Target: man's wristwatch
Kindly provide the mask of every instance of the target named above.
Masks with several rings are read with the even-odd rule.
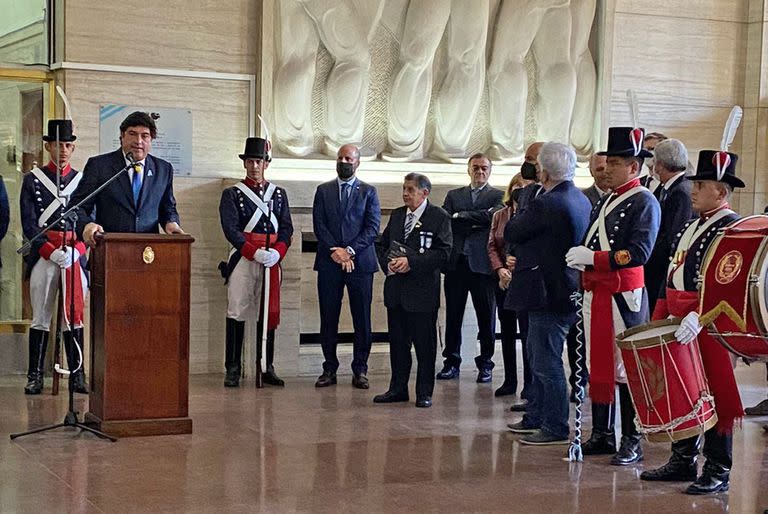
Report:
[[[353,248],[351,246],[347,246],[346,249],[347,253],[352,257],[356,256],[355,255],[355,252]]]

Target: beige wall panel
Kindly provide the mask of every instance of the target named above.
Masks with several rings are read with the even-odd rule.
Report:
[[[754,141],[749,145],[755,154],[755,187],[753,191],[763,193],[768,192],[768,108],[759,108],[757,111],[757,120],[754,135]]]
[[[652,15],[658,17],[675,18],[684,23],[690,19],[726,21],[745,22],[756,8],[753,4],[755,0],[700,0],[693,2],[686,0],[616,0],[616,12],[643,15]]]
[[[252,0],[201,1],[171,0],[149,2],[137,0],[66,0],[66,26],[65,61],[116,65],[139,66],[254,74],[258,62],[260,2]]]
[[[616,13],[615,45],[613,53],[613,73],[612,86],[614,102],[630,88],[636,91],[640,104],[641,117],[644,123],[645,114],[653,111],[644,107],[650,102],[670,105],[731,106],[736,102],[742,102],[744,93],[746,56],[746,24],[699,20],[684,20],[654,16]]]
[[[760,105],[761,100],[764,95],[762,91],[765,87],[762,83],[764,73],[763,69],[765,64],[763,49],[765,46],[763,28],[764,30],[763,22],[759,23],[751,23],[747,25],[747,56],[745,72],[745,89],[743,105],[746,108],[756,107]]]
[[[242,151],[244,140],[248,132],[248,82],[107,73],[99,73],[71,70],[64,72],[64,84],[72,105],[78,137],[78,148],[73,159],[75,167],[82,167],[88,156],[99,153],[99,105],[111,103],[192,109],[193,129],[193,159],[195,174],[199,176],[232,176],[242,170],[242,164],[236,155]]]
[[[748,11],[748,22],[761,22],[765,20],[768,13],[768,6],[764,0],[748,0],[749,4]]]

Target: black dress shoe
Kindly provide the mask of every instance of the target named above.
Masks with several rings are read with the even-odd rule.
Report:
[[[512,412],[525,412],[527,409],[528,402],[527,400],[524,400],[512,405],[509,410]]]
[[[492,372],[491,370],[486,368],[487,369],[479,369],[476,381],[478,383],[488,383],[492,381]]]
[[[454,366],[446,365],[435,377],[439,380],[449,380],[453,379],[458,378],[460,373],[459,368]]]
[[[612,455],[616,454],[615,438],[614,434],[598,434],[593,432],[588,440],[581,445],[583,455]]]
[[[512,385],[505,383],[498,388],[494,391],[494,396],[498,397],[515,395],[516,391],[516,385]]]
[[[639,462],[643,460],[643,453],[639,437],[635,436],[622,436],[621,443],[619,450],[610,461],[610,465],[625,466]]]
[[[377,395],[373,398],[373,403],[388,403],[405,402],[409,401],[409,397],[408,393],[398,393],[390,391],[386,391],[385,393]]]
[[[432,400],[430,396],[421,396],[423,397],[418,397],[416,401],[415,406],[419,408],[430,408],[432,405]]]
[[[336,385],[337,381],[336,373],[328,372],[324,371],[318,378],[315,384],[315,387],[327,387],[332,385]]]
[[[768,399],[762,401],[758,404],[752,407],[748,407],[744,409],[745,414],[751,416],[761,416],[768,415]]]
[[[270,385],[281,387],[285,387],[285,382],[280,378],[276,375],[273,367],[267,367],[267,371],[262,374],[263,383]]]
[[[365,374],[361,374],[353,375],[352,384],[355,388],[362,389],[369,389],[369,382]]]
[[[30,395],[37,395],[41,394],[43,388],[44,380],[42,374],[37,374],[35,375],[30,375],[27,383],[24,389],[25,394]]]
[[[239,387],[240,372],[236,372],[228,371],[226,374],[224,384],[225,387],[230,388]]]
[[[668,481],[672,482],[679,481],[684,481],[688,482],[696,480],[697,472],[697,468],[695,460],[682,460],[673,455],[669,462],[658,468],[650,470],[644,471],[640,474],[640,479],[646,481]]]
[[[512,432],[518,434],[532,434],[540,430],[540,427],[527,424],[524,419],[515,423],[507,424],[508,429]]]
[[[708,461],[704,466],[701,476],[685,490],[685,494],[698,495],[712,494],[729,491],[729,469],[718,465],[713,465]]]

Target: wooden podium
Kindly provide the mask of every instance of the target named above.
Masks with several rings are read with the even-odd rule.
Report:
[[[91,370],[89,404],[90,412],[86,413],[85,422],[113,436],[120,437],[192,433],[192,421],[188,416],[189,328],[191,250],[192,236],[181,235],[113,233],[104,235],[92,253],[91,266]]]

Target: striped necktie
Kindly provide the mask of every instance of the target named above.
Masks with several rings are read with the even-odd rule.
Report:
[[[407,214],[405,223],[404,228],[404,238],[407,239],[413,228],[415,217],[416,216],[412,213],[408,213],[410,214]]]

